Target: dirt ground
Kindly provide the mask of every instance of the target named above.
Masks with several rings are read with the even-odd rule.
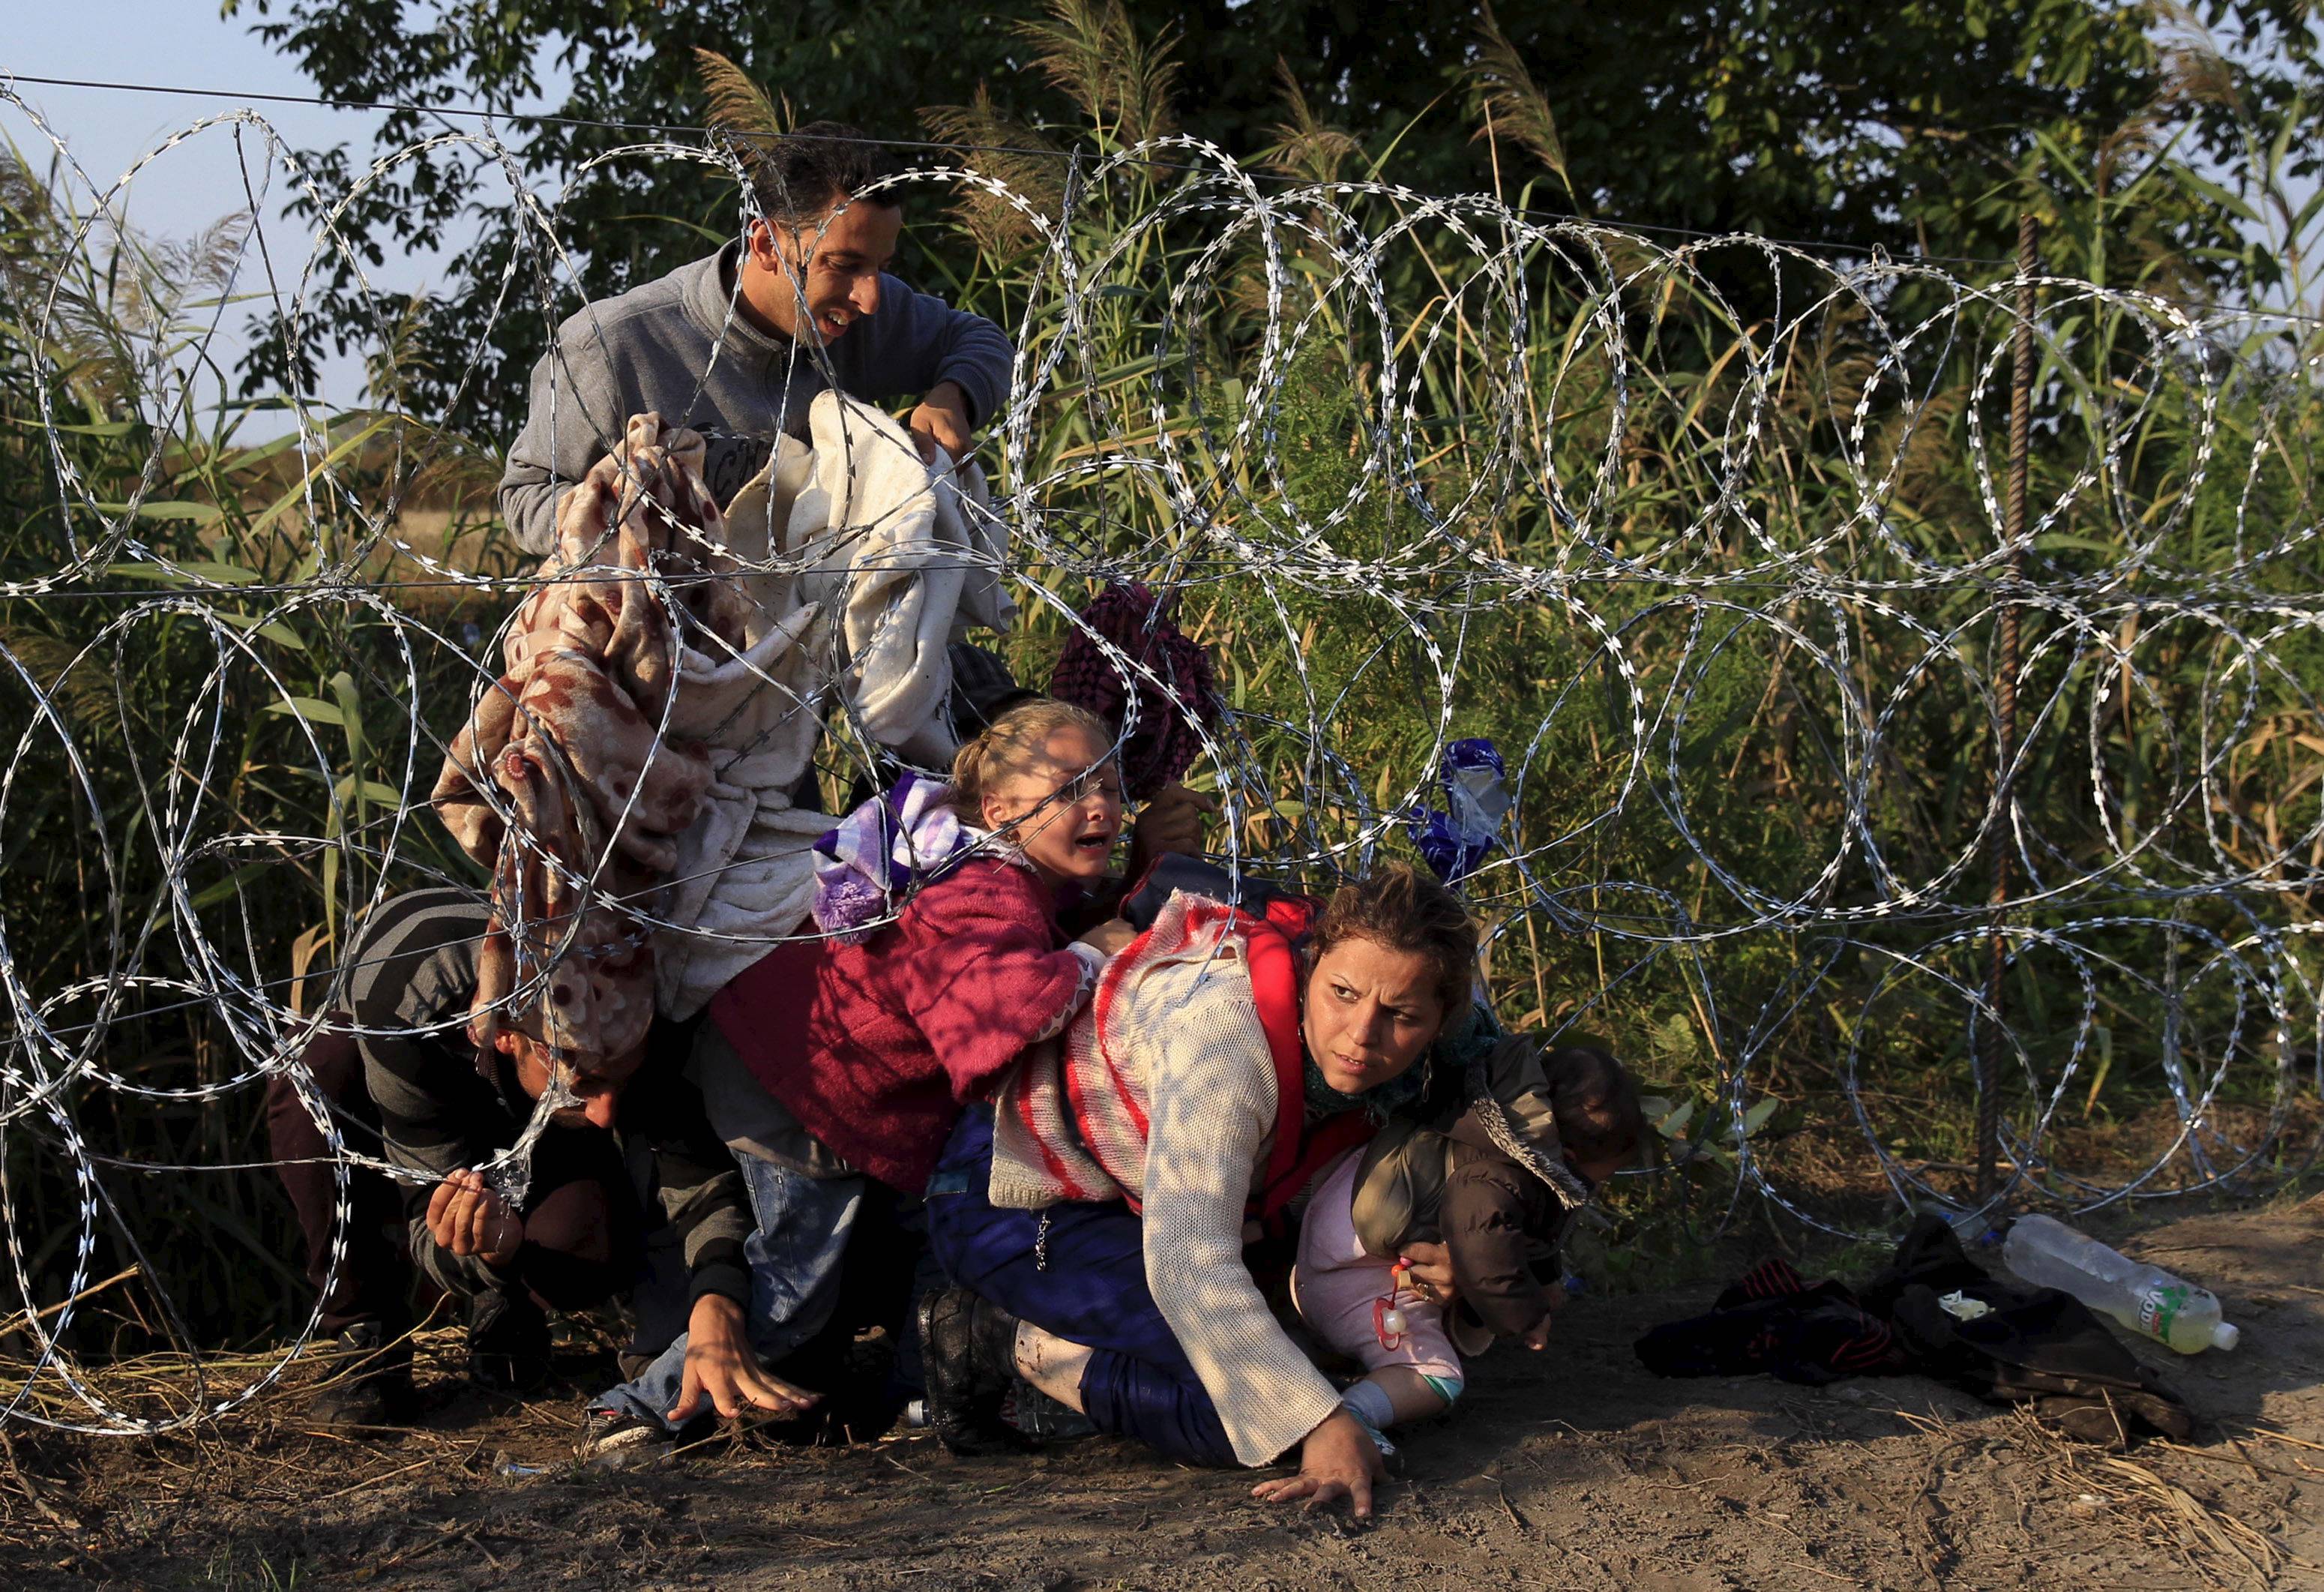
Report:
[[[2152,1354],[2204,1421],[2192,1446],[2151,1442],[2123,1457],[2069,1442],[2031,1420],[1914,1377],[1850,1381],[1813,1391],[1764,1378],[1665,1382],[1644,1372],[1629,1345],[1649,1325],[1704,1309],[1718,1284],[1574,1303],[1550,1354],[1488,1356],[1457,1416],[1413,1432],[1373,1524],[1262,1508],[1246,1497],[1251,1476],[1185,1470],[1106,1439],[1058,1444],[1034,1457],[955,1461],[923,1434],[818,1449],[724,1437],[649,1469],[583,1473],[566,1458],[574,1406],[556,1400],[496,1411],[462,1394],[409,1432],[346,1436],[303,1428],[290,1394],[199,1433],[148,1441],[69,1439],[14,1429],[13,1458],[0,1454],[0,1583],[9,1587],[620,1587],[1094,1588],[1409,1588],[1421,1586],[1622,1588],[2324,1587],[2324,1198],[2305,1204],[2168,1219],[2123,1246],[2216,1288],[2246,1333],[2239,1350],[2188,1360]]]

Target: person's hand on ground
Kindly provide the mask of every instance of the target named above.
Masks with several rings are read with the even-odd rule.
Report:
[[[1163,855],[1197,856],[1202,852],[1207,817],[1220,810],[1214,798],[1176,783],[1160,791],[1139,812],[1132,830],[1128,877],[1134,883]]]
[[[497,1268],[512,1262],[524,1239],[522,1221],[488,1186],[482,1172],[465,1168],[450,1173],[431,1195],[425,1218],[429,1234],[438,1248],[457,1256],[475,1256]]]
[[[1459,1295],[1448,1248],[1441,1243],[1412,1242],[1404,1246],[1401,1258],[1409,1263],[1407,1281],[1412,1287],[1443,1309],[1449,1309],[1457,1301]]]
[[[955,382],[944,381],[930,389],[909,417],[908,424],[926,462],[933,462],[931,445],[941,446],[958,466],[973,449],[965,393]]]
[[[696,1301],[690,1315],[679,1401],[666,1415],[672,1423],[682,1423],[701,1412],[706,1403],[726,1418],[740,1415],[748,1404],[780,1414],[804,1413],[819,1397],[763,1370],[749,1346],[742,1307],[721,1295],[708,1294]]]
[[[1301,1467],[1299,1476],[1265,1481],[1253,1487],[1251,1495],[1266,1503],[1285,1503],[1304,1499],[1311,1510],[1346,1497],[1356,1520],[1371,1517],[1373,1485],[1386,1476],[1385,1464],[1375,1444],[1354,1416],[1340,1409],[1312,1431],[1301,1444]]]
[[[1108,958],[1116,955],[1136,939],[1139,931],[1125,919],[1114,918],[1097,924],[1077,938],[1081,942],[1091,946]]]
[[[1538,1351],[1546,1347],[1550,1338],[1554,1312],[1565,1303],[1568,1296],[1562,1284],[1551,1284],[1545,1291],[1545,1310],[1540,1319],[1520,1337],[1527,1349]]]

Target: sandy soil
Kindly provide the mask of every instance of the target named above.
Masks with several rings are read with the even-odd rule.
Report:
[[[573,1406],[555,1401],[493,1411],[461,1394],[413,1431],[351,1439],[305,1430],[290,1397],[206,1433],[145,1443],[14,1436],[14,1461],[0,1457],[0,1583],[11,1587],[620,1587],[1098,1588],[1729,1587],[2324,1587],[2324,1199],[2305,1205],[2172,1219],[2123,1246],[2216,1287],[2246,1332],[2239,1351],[2184,1361],[2153,1351],[2204,1421],[2193,1446],[2150,1443],[2124,1457],[2067,1442],[2031,1420],[1913,1377],[1850,1382],[1816,1392],[1764,1379],[1664,1382],[1643,1372],[1628,1346],[1646,1327],[1704,1308],[1717,1285],[1576,1302],[1551,1354],[1488,1357],[1457,1417],[1413,1432],[1375,1523],[1268,1510],[1247,1499],[1250,1476],[1184,1470],[1105,1439],[1058,1445],[1032,1458],[955,1461],[922,1435],[816,1449],[725,1436],[648,1470],[584,1474],[564,1459]]]

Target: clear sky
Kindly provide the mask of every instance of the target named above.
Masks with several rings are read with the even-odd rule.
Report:
[[[78,4],[14,5],[0,48],[0,71],[70,78],[222,88],[250,92],[307,95],[313,91],[292,64],[250,33],[250,16],[221,20],[217,0],[82,0]],[[237,106],[239,101],[184,95],[141,95],[20,84],[16,90],[49,120],[95,182],[109,185],[137,158],[195,121]],[[150,232],[183,236],[240,207],[241,183],[230,136],[210,132],[165,156],[137,180],[132,191],[131,220]],[[309,147],[363,137],[375,118],[300,105],[259,107],[292,147]],[[15,106],[0,106],[0,125],[37,168],[46,162],[47,143]]]
[[[222,20],[217,0],[0,0],[0,84],[11,74],[221,88],[244,94],[311,95],[314,89],[290,61],[251,33],[252,12]],[[11,85],[63,142],[91,186],[73,182],[84,208],[138,161],[204,118],[247,106],[263,116],[290,150],[345,143],[367,153],[377,114],[182,94],[141,94],[17,83]],[[185,237],[244,208],[244,170],[254,187],[267,175],[263,139],[245,129],[239,152],[233,126],[208,128],[165,152],[139,171],[125,193],[125,215],[132,226],[157,236]],[[278,164],[265,207],[268,246],[278,273],[294,279],[310,255],[314,228],[284,214],[290,174]],[[15,105],[0,102],[0,135],[12,141],[35,171],[47,171],[52,145],[34,122]],[[440,270],[441,255],[391,258],[372,278],[379,288],[407,292],[423,288]],[[353,405],[362,398],[359,357],[327,361],[320,396],[333,406]],[[231,331],[212,351],[228,369],[243,352],[242,317],[230,317]],[[236,288],[246,293],[264,287],[254,257]],[[276,421],[244,430],[252,440],[289,429]]]

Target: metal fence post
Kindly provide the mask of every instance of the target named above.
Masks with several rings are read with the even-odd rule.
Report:
[[[1987,1202],[1996,1193],[1999,1143],[1999,1095],[2003,1069],[2004,979],[2008,949],[2004,929],[2011,884],[2013,791],[2020,645],[2018,592],[2023,583],[2029,472],[2031,401],[2034,372],[2034,293],[2038,223],[2029,213],[2019,223],[2005,538],[2010,549],[2006,578],[1998,588],[1994,805],[1987,839],[1991,877],[1986,1004],[1977,1051],[1977,1198]]]

